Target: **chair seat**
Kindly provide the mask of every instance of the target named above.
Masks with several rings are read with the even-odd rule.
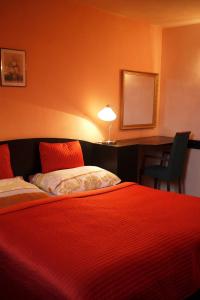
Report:
[[[190,133],[189,131],[187,132],[182,132],[176,133],[171,149],[170,154],[167,160],[165,159],[164,152],[160,160],[160,165],[157,165],[145,166],[145,155],[144,157],[144,161],[141,168],[140,181],[141,184],[142,175],[145,175],[154,178],[154,188],[157,188],[158,186],[159,181],[165,181],[167,184],[167,190],[170,191],[170,183],[173,182],[178,182],[179,187],[179,191],[180,193],[182,189],[181,185],[181,181],[184,169],[184,164],[186,159],[187,147]],[[148,157],[147,155],[146,158]],[[149,157],[152,158],[154,157]]]
[[[145,167],[144,172],[143,174],[147,176],[148,176],[159,179],[159,180],[168,181],[169,179],[168,169],[165,167],[157,165],[152,165],[154,166],[149,166]]]

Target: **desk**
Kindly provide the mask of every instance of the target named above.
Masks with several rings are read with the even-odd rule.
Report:
[[[134,139],[119,140],[113,145],[98,144],[94,144],[93,151],[93,158],[94,156],[93,164],[99,166],[108,170],[114,173],[120,177],[124,181],[131,181],[138,182],[140,170],[143,158],[143,156],[147,153],[155,151],[168,151],[172,144],[174,138],[163,136],[155,136],[151,137],[138,138]]]

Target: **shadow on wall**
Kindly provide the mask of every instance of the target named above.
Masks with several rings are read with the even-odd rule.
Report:
[[[56,137],[71,138],[90,141],[98,141],[103,139],[102,134],[98,127],[90,120],[85,116],[79,116],[78,114],[74,114],[47,108],[18,101],[17,104],[13,105],[7,101],[2,107],[0,114],[0,127],[3,129],[0,134],[0,139],[3,140],[21,138],[44,137]]]

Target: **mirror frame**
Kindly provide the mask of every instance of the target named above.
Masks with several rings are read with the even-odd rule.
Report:
[[[126,70],[121,70],[121,92],[120,111],[120,129],[139,129],[152,128],[156,127],[157,109],[157,103],[158,83],[158,74],[156,73],[143,72]],[[137,76],[150,77],[154,79],[154,84],[153,91],[154,91],[152,99],[153,110],[152,117],[152,121],[151,123],[135,124],[125,125],[124,122],[125,101],[124,97],[125,91],[125,90],[125,74],[127,74]],[[133,104],[134,106],[134,101]]]

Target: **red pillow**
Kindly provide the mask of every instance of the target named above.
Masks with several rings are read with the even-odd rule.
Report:
[[[49,172],[62,169],[74,168],[77,167],[84,166],[84,163],[82,151],[79,141],[71,141],[73,142],[61,143],[47,143],[41,142],[39,146],[41,164],[43,173]]]
[[[11,165],[10,158],[10,153],[9,148],[7,144],[4,144],[0,145],[0,179],[12,178],[14,177]]]

